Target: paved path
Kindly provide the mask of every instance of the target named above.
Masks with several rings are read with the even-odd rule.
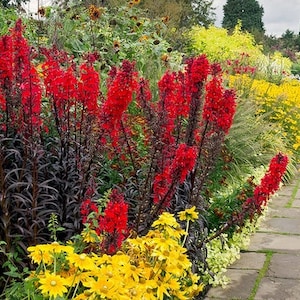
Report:
[[[231,283],[224,288],[219,287],[210,289],[204,300],[300,300],[300,176],[289,185],[282,187],[277,196],[273,197],[272,201],[268,204],[268,212],[265,219],[261,223],[258,231],[251,237],[251,241],[247,251],[241,254],[241,258],[229,267],[226,274],[231,279]]]

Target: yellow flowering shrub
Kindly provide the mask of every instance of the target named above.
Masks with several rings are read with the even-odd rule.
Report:
[[[199,26],[194,26],[187,35],[189,39],[192,50],[197,54],[202,53],[206,54],[210,61],[224,63],[223,69],[226,70],[226,63],[231,62],[246,66],[246,65],[251,66],[256,68],[256,72],[273,79],[274,75],[276,80],[280,79],[285,75],[291,73],[292,62],[287,58],[283,57],[281,53],[277,52],[271,55],[264,55],[262,45],[257,44],[252,34],[241,30],[241,24],[237,24],[233,32],[229,33],[227,29],[211,26],[207,28]]]
[[[259,108],[257,113],[262,114],[266,114],[271,122],[278,124],[278,131],[281,131],[289,143],[289,144],[294,151],[297,151],[300,147],[300,84],[299,80],[286,78],[279,84],[271,83],[262,79],[254,79],[244,74],[244,75],[229,76],[229,85],[237,90],[241,97],[247,98],[251,94],[251,98],[255,101]]]
[[[25,299],[36,299],[34,295],[42,295],[44,299],[128,299],[148,300],[155,299],[193,299],[203,288],[198,276],[191,272],[191,263],[188,258],[184,245],[183,237],[187,234],[187,230],[183,231],[173,215],[169,213],[163,213],[153,224],[151,229],[145,236],[127,239],[124,243],[122,249],[114,255],[99,254],[97,251],[84,253],[84,250],[77,254],[75,244],[60,245],[56,242],[49,244],[33,246],[28,248],[30,258],[38,267],[27,279],[28,293],[32,298]],[[192,222],[199,216],[193,207],[179,214],[180,220]],[[93,240],[89,236],[88,240]]]
[[[254,64],[258,57],[262,57],[262,47],[255,44],[254,38],[251,34],[247,33],[241,31],[241,26],[237,25],[231,36],[227,30],[227,29],[211,26],[207,28],[199,26],[195,26],[189,31],[188,36],[191,41],[191,45],[194,50],[201,53],[205,53],[211,61],[224,62],[222,61],[240,59],[242,53],[247,53],[250,57],[249,64]]]

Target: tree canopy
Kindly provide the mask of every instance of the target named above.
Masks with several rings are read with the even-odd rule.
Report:
[[[264,25],[262,19],[264,12],[264,10],[257,0],[227,0],[227,1],[223,8],[224,16],[222,24],[223,28],[229,29],[230,30],[234,29],[240,19],[242,25],[242,30],[244,30],[252,33],[261,32],[265,32]]]
[[[207,27],[213,23],[215,19],[215,15],[213,5],[213,0],[167,0],[163,1],[151,0],[144,0],[140,2],[140,6],[148,11],[150,17],[163,17],[168,16],[172,25],[176,27],[189,27],[193,25],[201,25]]]
[[[19,7],[22,3],[26,3],[30,0],[0,0],[0,6],[3,6],[4,8],[13,7]]]

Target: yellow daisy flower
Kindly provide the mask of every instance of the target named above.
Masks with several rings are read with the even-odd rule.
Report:
[[[34,246],[31,246],[27,248],[28,252],[29,252],[29,256],[33,262],[39,264],[43,262],[43,263],[47,265],[53,263],[53,254],[49,252],[49,248],[48,245],[38,245]]]
[[[59,275],[58,275],[51,273],[46,273],[43,278],[42,277],[39,281],[40,285],[39,288],[44,296],[45,295],[46,295],[50,297],[54,297],[54,298],[58,296],[63,297],[63,295],[67,292],[67,288],[66,287],[67,283],[65,279]]]
[[[191,221],[193,222],[197,220],[198,218],[198,212],[194,211],[196,210],[196,207],[194,206],[189,209],[187,209],[178,213],[179,219],[182,221]]]
[[[160,215],[159,219],[153,222],[152,227],[157,228],[155,227],[160,227],[160,225],[165,226],[170,226],[175,228],[179,226],[179,225],[176,221],[176,220],[172,214],[165,212],[164,213]]]
[[[94,261],[88,255],[84,253],[80,254],[73,253],[67,256],[68,261],[76,267],[77,267],[81,270],[92,270],[96,268]]]
[[[85,293],[82,293],[78,295],[73,299],[76,300],[83,300],[90,299],[90,296]]]
[[[101,240],[99,236],[97,235],[96,231],[91,229],[87,227],[86,228],[85,227],[81,233],[82,238],[83,236],[83,241],[87,243],[93,243],[100,242]]]
[[[88,283],[86,283],[86,286],[89,286],[90,288],[88,291],[95,295],[99,295],[102,298],[110,299],[111,298],[117,293],[118,285],[116,281],[114,280],[107,280],[103,275],[102,277],[98,277],[97,280],[92,280]]]

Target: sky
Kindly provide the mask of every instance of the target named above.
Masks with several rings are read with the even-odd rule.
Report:
[[[263,6],[264,10],[263,21],[265,26],[266,34],[269,35],[273,35],[279,37],[288,29],[298,34],[300,30],[300,0],[258,0],[259,4]],[[216,9],[215,11],[217,19],[215,25],[220,27],[222,22],[223,16],[223,6],[228,1],[224,0],[213,0],[213,5]]]

